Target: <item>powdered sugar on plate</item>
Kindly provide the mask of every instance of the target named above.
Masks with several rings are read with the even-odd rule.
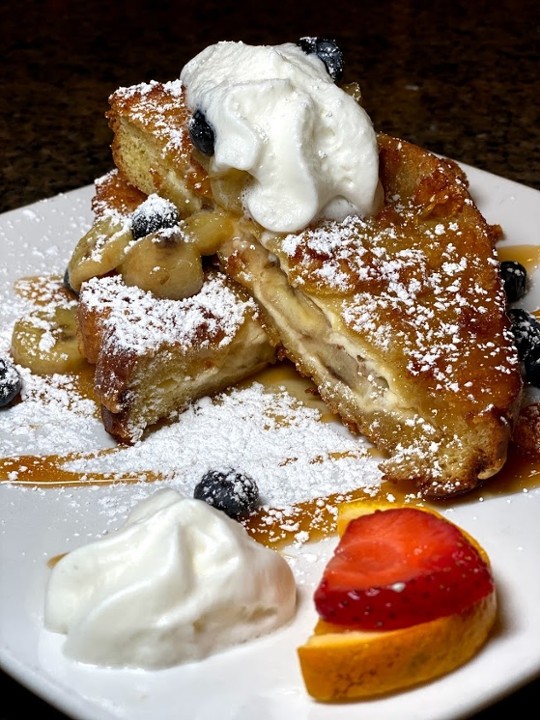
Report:
[[[247,387],[233,389],[214,398],[204,398],[194,403],[180,415],[176,422],[155,431],[132,447],[122,448],[115,453],[69,462],[67,468],[85,473],[90,479],[93,473],[156,473],[164,478],[163,482],[188,495],[192,495],[194,486],[207,471],[230,466],[256,479],[264,504],[281,506],[358,488],[378,486],[380,473],[366,441],[349,433],[337,422],[322,422],[319,410],[305,406],[283,388],[273,391],[256,381]]]
[[[133,446],[116,446],[103,430],[93,401],[80,395],[70,376],[36,377],[27,371],[23,373],[24,389],[23,401],[0,414],[0,435],[5,456],[54,456],[58,469],[76,472],[82,485],[105,481],[99,491],[114,498],[119,482],[125,481],[138,500],[162,486],[170,486],[187,496],[192,496],[195,485],[207,471],[231,467],[252,477],[258,485],[262,503],[270,507],[283,507],[336,493],[345,494],[362,487],[371,493],[379,487],[380,473],[367,441],[350,433],[337,421],[326,421],[317,407],[311,407],[290,394],[284,386],[269,387],[256,380],[244,387],[236,387],[213,398],[205,397],[191,404],[175,421],[154,430]],[[7,478],[14,483],[28,483],[27,464],[10,471]],[[44,478],[55,484],[54,468],[51,475]],[[115,505],[107,503],[108,511]]]

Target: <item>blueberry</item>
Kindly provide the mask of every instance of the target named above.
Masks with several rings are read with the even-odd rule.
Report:
[[[522,361],[530,351],[540,346],[540,323],[534,316],[523,309],[519,308],[511,308],[508,313],[512,326],[512,330],[519,357]]]
[[[512,329],[519,357],[522,362],[524,376],[526,381],[530,384],[536,387],[540,387],[540,322],[532,315],[526,311],[520,308],[512,308],[508,312],[512,325]]]
[[[247,515],[256,508],[259,500],[259,492],[255,481],[250,477],[231,468],[219,470],[212,470],[206,473],[194,489],[194,498],[203,500],[212,506],[226,513],[229,517],[236,519]]]
[[[15,399],[20,393],[22,386],[21,378],[18,372],[12,363],[0,357],[0,407],[5,407]]]
[[[527,272],[524,266],[520,263],[516,261],[502,261],[500,264],[500,274],[503,280],[504,288],[509,303],[514,303],[523,297],[527,291]]]
[[[214,155],[215,141],[215,134],[212,127],[208,122],[204,114],[201,110],[196,110],[193,115],[189,123],[189,133],[193,144],[199,151],[205,155],[210,156]]]
[[[144,202],[139,205],[133,213],[131,219],[131,227],[134,241],[165,228],[172,228],[179,224],[180,218],[177,208],[173,203],[155,194],[151,194]]]
[[[310,37],[302,37],[296,44],[307,54],[315,53],[322,61],[325,65],[328,73],[334,82],[339,82],[343,76],[344,64],[343,54],[335,40],[326,38]]]

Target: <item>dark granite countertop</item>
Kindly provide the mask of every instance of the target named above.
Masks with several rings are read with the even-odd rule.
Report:
[[[432,150],[540,190],[540,94],[539,89],[540,5],[536,0],[474,0],[419,2],[412,0],[346,1],[270,3],[262,0],[249,6],[235,2],[169,2],[106,2],[102,0],[25,0],[0,4],[0,46],[3,50],[0,77],[0,213],[92,182],[112,167],[109,144],[111,137],[104,115],[109,94],[118,87],[143,81],[174,79],[186,61],[208,44],[224,39],[273,44],[312,34],[338,38],[346,54],[346,79],[360,81],[365,105],[377,129],[405,138]],[[65,717],[0,672],[0,720],[11,720],[24,714],[49,720]],[[523,703],[535,703],[540,692],[538,680],[474,717],[479,720],[516,713]]]
[[[221,39],[241,39],[250,43],[277,43],[307,35],[327,35],[339,38],[346,53],[346,80],[359,79],[366,107],[377,129],[394,134],[466,163],[540,189],[540,102],[538,87],[539,8],[535,0],[418,2],[384,0],[372,3],[337,0],[323,4],[293,2],[278,11],[273,3],[261,1],[248,13],[240,3],[199,1],[187,9],[179,2],[128,4],[90,0],[83,2],[22,0],[15,9],[7,2],[0,7],[0,37],[2,46],[0,125],[0,212],[89,183],[111,167],[109,146],[110,134],[104,115],[109,94],[119,86],[152,79],[165,80],[176,78],[183,64],[206,45]]]

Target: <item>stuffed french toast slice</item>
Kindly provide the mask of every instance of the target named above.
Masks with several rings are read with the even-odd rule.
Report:
[[[382,464],[387,477],[396,480],[413,478],[422,492],[430,496],[447,496],[467,491],[498,472],[505,462],[508,443],[519,405],[521,379],[505,306],[495,249],[498,229],[488,225],[473,203],[463,174],[456,165],[405,142],[382,134],[378,136],[381,178],[385,192],[385,207],[374,217],[321,222],[297,234],[279,235],[245,229],[219,250],[225,272],[250,290],[275,328],[290,360],[315,382],[323,399],[351,430],[362,433],[390,455]]]
[[[78,286],[77,333],[82,354],[94,367],[94,390],[105,429],[120,442],[131,444],[139,440],[148,429],[159,421],[174,417],[196,399],[219,392],[257,372],[275,361],[275,349],[263,325],[259,308],[246,291],[217,268],[203,264],[199,247],[174,238],[181,232],[178,216],[171,219],[167,202],[155,194],[148,196],[135,188],[116,169],[96,180],[92,205],[95,219],[89,235],[102,241],[85,258],[75,249],[68,268],[67,278],[85,278]],[[184,298],[187,273],[189,286],[196,278],[196,286]],[[119,251],[115,244],[122,234],[126,245]],[[109,267],[110,252],[117,253],[113,269]],[[212,236],[217,233],[215,215],[211,218]],[[201,225],[198,238],[204,242],[205,230]],[[189,247],[190,261],[186,264],[185,249]],[[86,238],[81,238],[80,244],[87,249]],[[133,267],[128,261],[136,253]]]

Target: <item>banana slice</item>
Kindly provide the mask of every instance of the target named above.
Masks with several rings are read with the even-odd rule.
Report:
[[[213,210],[203,210],[193,214],[182,221],[182,226],[186,234],[195,244],[202,255],[211,255],[217,252],[222,243],[233,236],[235,229],[234,217],[229,213],[220,209]]]
[[[105,275],[113,270],[122,262],[126,248],[133,238],[129,223],[122,219],[108,215],[97,220],[89,231],[78,242],[68,263],[66,280],[75,292],[79,292],[82,283],[92,277]]]
[[[248,186],[253,180],[249,173],[239,170],[229,170],[226,174],[218,176],[214,176],[210,178],[211,187],[213,196],[217,205],[235,214],[240,216],[244,214],[244,209],[242,199]]]
[[[126,284],[139,287],[161,298],[183,299],[198,293],[202,287],[204,279],[201,255],[195,243],[185,241],[180,229],[163,229],[150,234],[131,244],[119,269]]]
[[[33,311],[17,320],[14,326],[11,343],[11,352],[14,362],[21,366],[29,368],[34,374],[43,375],[58,373],[64,374],[75,371],[84,363],[84,359],[79,350],[77,337],[76,302]]]

